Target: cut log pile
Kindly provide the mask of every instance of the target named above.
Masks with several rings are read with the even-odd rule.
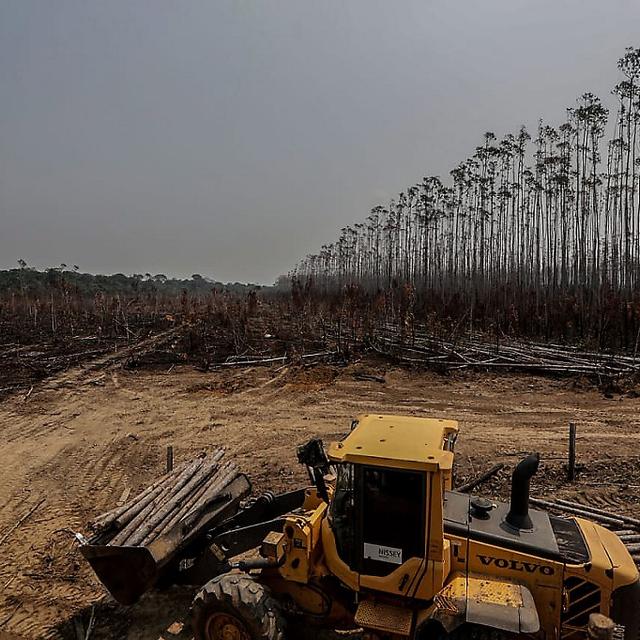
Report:
[[[236,463],[230,462],[223,463],[224,450],[220,449],[207,456],[203,455],[190,462],[182,463],[123,505],[99,516],[90,523],[90,528],[114,546],[147,546],[181,522],[187,522],[205,508],[221,499],[227,486],[240,475]]]
[[[555,344],[540,344],[532,342],[498,341],[482,337],[461,337],[453,341],[436,338],[425,332],[418,332],[403,339],[397,328],[389,326],[381,329],[371,341],[372,348],[382,354],[400,361],[451,370],[458,369],[482,369],[519,371],[523,372],[582,375],[594,375],[604,377],[616,377],[640,373],[640,358],[634,355],[614,354],[582,350],[571,346]]]
[[[530,502],[535,506],[545,510],[554,511],[564,515],[579,517],[591,520],[615,532],[625,545],[637,565],[640,566],[640,519],[581,504],[577,502],[561,499],[554,500],[531,498]]]
[[[297,360],[308,362],[319,362],[334,358],[338,355],[338,351],[322,351],[317,352],[292,355],[272,356],[230,356],[226,358],[224,362],[211,363],[209,368],[215,368],[238,367],[248,366],[267,365],[275,363],[284,363]]]

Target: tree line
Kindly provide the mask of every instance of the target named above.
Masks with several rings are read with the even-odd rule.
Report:
[[[399,306],[418,320],[434,315],[485,330],[596,342],[601,346],[638,347],[640,327],[640,49],[628,48],[618,62],[620,77],[612,92],[617,106],[613,114],[594,93],[583,93],[558,127],[540,120],[533,135],[524,127],[499,139],[489,131],[471,156],[456,165],[446,182],[435,176],[427,176],[384,205],[375,206],[364,221],[342,229],[336,241],[305,257],[288,276],[297,290],[321,298],[360,300],[361,306],[380,312],[385,319],[398,313]]]
[[[44,270],[37,270],[27,265],[26,261],[19,260],[17,269],[0,270],[0,343],[33,343],[46,338],[65,340],[72,336],[90,333],[100,338],[123,336],[128,340],[137,338],[149,331],[160,330],[178,321],[197,318],[212,322],[220,321],[221,313],[226,317],[230,309],[234,310],[238,300],[246,301],[242,309],[254,301],[261,286],[236,283],[224,284],[197,274],[188,279],[169,278],[163,274],[133,274],[94,275],[80,272],[77,266],[69,267],[65,264]]]
[[[120,295],[130,297],[145,293],[160,293],[168,295],[180,295],[185,292],[192,294],[209,294],[212,290],[243,294],[261,289],[260,285],[237,283],[223,283],[195,273],[189,278],[168,277],[163,274],[137,274],[127,275],[119,273],[109,275],[82,273],[77,265],[70,267],[64,263],[56,267],[39,270],[29,266],[25,260],[19,259],[17,269],[0,270],[0,294],[21,294],[33,296],[47,295],[51,290],[70,289],[76,296],[89,297],[100,294]]]

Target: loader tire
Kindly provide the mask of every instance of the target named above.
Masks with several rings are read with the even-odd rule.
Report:
[[[211,580],[197,593],[192,605],[192,629],[196,640],[284,640],[286,623],[277,601],[266,587],[245,573],[226,573]]]

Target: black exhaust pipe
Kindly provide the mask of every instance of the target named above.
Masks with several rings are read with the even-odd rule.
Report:
[[[535,453],[530,455],[519,463],[513,471],[512,480],[511,497],[510,510],[506,517],[506,522],[513,527],[517,529],[532,529],[533,525],[529,513],[529,501],[530,481],[533,475],[537,472],[540,459],[539,453]]]

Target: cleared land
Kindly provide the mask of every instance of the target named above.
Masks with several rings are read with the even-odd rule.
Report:
[[[185,639],[189,631],[172,624],[185,618],[192,593],[176,588],[148,595],[140,604],[126,609],[112,602],[77,553],[70,531],[84,531],[89,518],[113,506],[130,489],[133,493],[163,472],[166,445],[174,445],[177,461],[223,444],[253,480],[256,491],[295,486],[307,477],[295,461],[295,447],[314,435],[328,440],[341,436],[357,413],[385,411],[459,419],[463,431],[457,445],[458,477],[460,482],[502,460],[508,467],[482,489],[487,493],[507,495],[509,470],[523,453],[538,449],[543,455],[543,466],[534,483],[534,493],[570,496],[631,514],[640,500],[640,399],[634,390],[605,396],[588,382],[515,375],[461,374],[446,376],[391,367],[372,358],[346,366],[248,368],[201,373],[183,365],[148,371],[67,372],[24,395],[14,395],[0,404],[0,465],[0,631],[13,638],[76,638],[73,617],[80,615],[86,625],[94,605],[95,625],[91,638]],[[569,420],[578,423],[578,454],[584,468],[574,486],[563,483]],[[45,502],[14,530],[10,529],[44,497]]]

